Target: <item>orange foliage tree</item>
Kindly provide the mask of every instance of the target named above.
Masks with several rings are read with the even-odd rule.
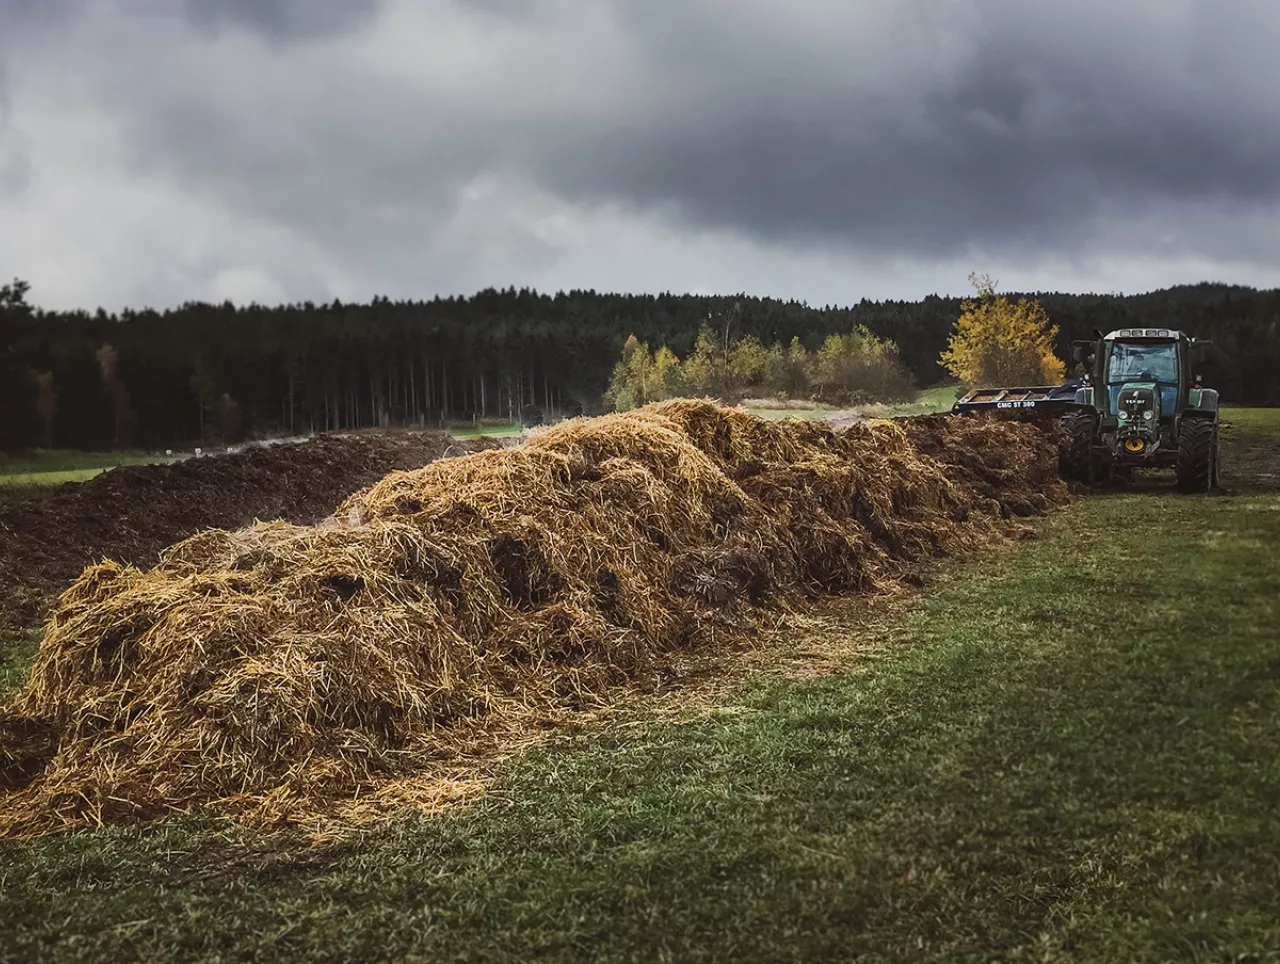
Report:
[[[1065,364],[1054,354],[1053,347],[1058,331],[1039,302],[1025,299],[1014,302],[1004,295],[998,295],[991,277],[971,274],[970,279],[979,293],[977,300],[965,300],[947,349],[941,354],[941,362],[952,374],[971,387],[985,387],[1059,384],[1065,376]]]

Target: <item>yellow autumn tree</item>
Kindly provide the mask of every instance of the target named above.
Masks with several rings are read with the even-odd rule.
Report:
[[[682,363],[681,378],[688,391],[697,394],[715,394],[723,388],[723,371],[724,367],[717,339],[709,327],[704,323],[700,329],[692,352]]]
[[[990,387],[1059,384],[1065,376],[1065,364],[1054,354],[1053,345],[1059,329],[1050,322],[1042,304],[1023,298],[1015,302],[996,292],[996,284],[990,277],[971,274],[970,279],[977,291],[977,300],[965,300],[947,349],[942,353],[940,361],[952,374],[971,387]]]
[[[604,400],[609,408],[620,411],[644,405],[652,400],[652,391],[655,387],[653,357],[647,343],[639,341],[633,332],[625,342],[621,359],[615,366]]]
[[[730,348],[727,361],[727,382],[731,391],[738,392],[762,384],[769,370],[770,362],[769,352],[761,342],[753,335],[748,335],[735,341]]]
[[[826,401],[837,404],[873,401],[905,400],[914,394],[914,385],[899,360],[898,347],[893,341],[879,338],[864,326],[858,325],[846,334],[828,336],[810,362],[810,382],[816,396]]]
[[[653,378],[661,398],[671,398],[680,396],[685,393],[680,360],[671,349],[664,344],[654,353],[653,364]]]

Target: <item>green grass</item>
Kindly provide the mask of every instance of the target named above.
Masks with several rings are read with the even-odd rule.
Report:
[[[0,630],[0,703],[6,700],[17,691],[27,679],[29,667],[38,649],[40,638],[39,630],[15,631]]]
[[[13,487],[47,486],[87,480],[111,468],[123,465],[160,464],[177,461],[180,457],[151,453],[123,452],[83,452],[68,450],[41,450],[31,456],[12,459],[0,457],[0,486]],[[522,430],[519,426],[482,420],[480,424],[460,423],[448,429],[449,433],[457,438],[498,437],[518,436]]]
[[[161,454],[126,452],[83,452],[68,450],[41,450],[33,455],[15,459],[0,458],[0,485],[52,485],[70,481],[83,481],[115,466],[160,463],[176,460]]]
[[[813,420],[825,420],[834,416],[854,414],[869,417],[900,417],[949,411],[957,398],[955,386],[945,386],[920,391],[910,402],[890,403],[875,403],[845,408],[819,405],[808,407],[776,407],[766,404],[747,406],[747,411],[762,417],[775,420],[789,418]]]
[[[1271,438],[1280,437],[1280,409],[1266,408],[1249,408],[1230,405],[1223,406],[1220,417],[1227,425],[1227,432]]]
[[[52,472],[16,473],[0,476],[0,485],[15,486],[40,486],[57,485],[66,482],[76,482],[89,480],[114,466],[96,468]]]
[[[893,406],[895,416],[949,412],[958,397],[956,385],[949,385],[923,390],[913,402]]]
[[[1280,961],[1280,592],[1280,493],[1240,487],[1227,497],[1119,493],[1094,496],[1042,524],[1041,537],[953,566],[906,612],[867,626],[836,604],[827,612],[834,625],[877,641],[870,655],[821,680],[754,678],[712,708],[673,724],[630,715],[564,735],[506,766],[497,790],[473,807],[436,820],[409,818],[334,846],[312,847],[292,835],[252,833],[206,816],[0,844],[0,960],[155,959],[794,961]],[[1267,429],[1280,426],[1275,412],[1258,418]]]
[[[793,418],[805,420],[812,420],[823,421],[837,414],[839,410],[834,408],[773,408],[761,406],[746,406],[746,411],[754,415],[771,420],[779,420]]]
[[[449,435],[461,439],[485,437],[515,437],[521,435],[524,430],[521,426],[505,424],[504,425],[472,426],[468,423],[463,423],[455,427],[447,428]]]

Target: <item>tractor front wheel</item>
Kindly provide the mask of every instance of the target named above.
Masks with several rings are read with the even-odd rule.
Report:
[[[1066,439],[1060,462],[1062,475],[1067,478],[1088,483],[1095,482],[1097,460],[1092,453],[1092,446],[1095,423],[1095,417],[1089,412],[1071,412],[1064,417],[1064,428]]]
[[[1180,491],[1192,493],[1211,491],[1217,483],[1218,471],[1218,437],[1216,421],[1202,418],[1183,418],[1180,426],[1177,470],[1177,483]]]

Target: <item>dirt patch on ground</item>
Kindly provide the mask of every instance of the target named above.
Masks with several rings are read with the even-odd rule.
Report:
[[[496,445],[490,442],[461,442],[435,432],[398,432],[345,437],[323,436],[307,442],[259,447],[228,455],[209,456],[171,464],[118,467],[84,482],[43,488],[0,499],[0,629],[18,629],[38,624],[61,593],[90,565],[107,558],[142,568],[158,563],[161,550],[199,531],[212,528],[239,529],[258,520],[279,520],[308,525],[328,515],[344,497],[393,471],[417,468],[446,455],[457,455]]]
[[[1222,485],[1228,490],[1240,485],[1265,489],[1280,489],[1280,436],[1250,433],[1231,425],[1229,414],[1220,440]]]

